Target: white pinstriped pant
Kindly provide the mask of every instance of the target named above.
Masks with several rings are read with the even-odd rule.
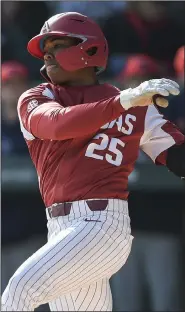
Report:
[[[109,199],[107,208],[103,211],[96,211],[92,212],[84,200],[73,202],[70,215],[64,217],[50,218],[47,212],[48,226],[48,242],[21,265],[10,280],[2,296],[2,311],[32,311],[37,307],[45,303],[49,303],[51,311],[112,311],[112,298],[109,283],[110,277],[118,271],[125,263],[130,252],[133,238],[131,234],[130,221],[127,202],[119,199]],[[84,220],[87,218],[95,221],[88,222]]]

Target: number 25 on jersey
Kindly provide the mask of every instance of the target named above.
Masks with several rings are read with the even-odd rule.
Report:
[[[115,138],[109,138],[108,135],[104,134],[105,133],[100,133],[95,136],[94,139],[102,139],[100,143],[99,144],[95,143],[90,143],[86,151],[85,156],[88,157],[94,158],[99,160],[103,160],[104,159],[111,164],[115,165],[116,166],[120,166],[122,162],[123,158],[123,154],[121,150],[125,145],[126,144],[119,139]],[[98,151],[105,151],[105,155],[103,156],[98,154]]]

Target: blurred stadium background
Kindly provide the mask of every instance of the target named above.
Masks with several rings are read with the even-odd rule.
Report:
[[[101,81],[108,81],[122,88],[134,86],[147,79],[162,77],[169,77],[179,82],[181,89],[181,95],[175,98],[170,99],[170,106],[163,111],[166,117],[176,124],[185,134],[184,62],[185,28],[185,7],[184,2],[172,1],[136,1],[100,1],[1,1],[2,13],[1,17],[2,23],[1,37],[2,53],[2,140],[1,144],[2,154],[2,232],[1,291],[3,291],[10,277],[21,263],[30,255],[46,242],[46,223],[44,206],[38,190],[38,184],[35,172],[20,130],[16,108],[18,98],[22,92],[42,81],[39,71],[42,63],[29,55],[26,49],[27,41],[39,32],[46,19],[54,14],[67,11],[76,11],[87,15],[93,18],[101,25],[108,40],[110,51],[110,56],[107,70],[101,77]],[[184,311],[184,272],[185,264],[183,237],[184,183],[162,167],[155,167],[147,157],[141,153],[138,159],[135,170],[130,177],[129,181],[131,193],[129,198],[130,212],[133,234],[135,238],[131,254],[125,267],[114,276],[111,281],[115,311]],[[36,310],[48,311],[48,306],[44,305]]]

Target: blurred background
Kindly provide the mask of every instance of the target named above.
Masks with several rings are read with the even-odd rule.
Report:
[[[5,289],[8,280],[22,262],[46,242],[46,222],[44,206],[38,190],[37,178],[20,130],[16,108],[18,96],[25,90],[42,82],[39,70],[43,63],[28,54],[26,46],[29,39],[39,33],[44,23],[50,16],[67,11],[77,11],[95,19],[101,26],[108,41],[110,52],[107,70],[100,77],[101,81],[109,82],[123,89],[136,86],[145,80],[164,77],[173,79],[181,85],[181,93],[178,97],[170,98],[170,107],[162,111],[167,118],[173,122],[185,133],[184,63],[185,27],[185,7],[184,2],[172,1],[132,1],[128,2],[122,1],[12,1],[1,1],[2,12],[1,18],[2,24],[1,34],[2,58],[1,72],[2,86],[2,128],[2,140],[1,144],[2,158],[2,231],[1,292]],[[129,202],[132,230],[135,237],[131,254],[125,266],[111,280],[114,303],[114,311],[141,311],[145,309],[152,311],[185,311],[184,297],[185,257],[184,253],[183,236],[185,228],[184,207],[184,183],[161,166],[157,167],[153,165],[146,155],[140,153],[135,169],[129,178],[130,192]],[[36,310],[49,311],[48,306],[44,305]]]

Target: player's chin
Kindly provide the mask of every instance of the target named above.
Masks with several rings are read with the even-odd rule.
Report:
[[[61,73],[60,69],[59,71],[51,72],[51,71],[47,73],[50,79],[53,84],[60,84],[58,85],[65,83],[66,79],[65,75],[62,74],[64,73]]]

